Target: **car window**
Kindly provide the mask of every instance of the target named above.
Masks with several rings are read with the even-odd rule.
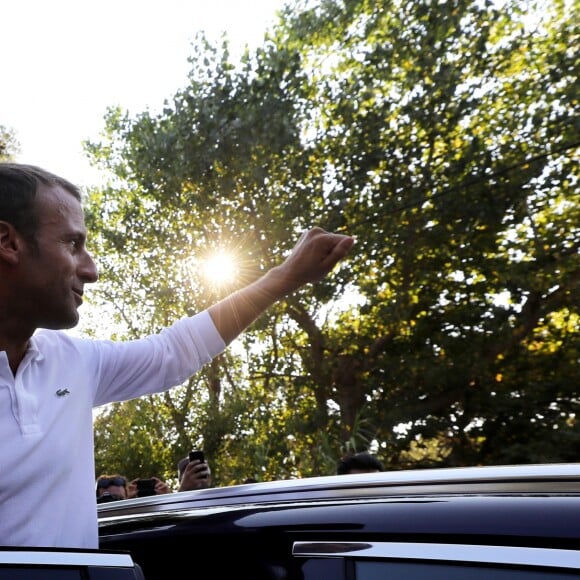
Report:
[[[309,580],[319,579],[323,578],[335,580],[345,580],[345,562],[343,558],[329,558],[327,559],[309,559],[304,562],[301,567],[301,571],[304,579]]]
[[[466,544],[444,544],[401,542],[294,542],[293,554],[298,557],[309,556],[308,563],[303,565],[304,579],[311,580],[321,577],[345,578],[349,580],[439,580],[515,580],[561,580],[580,577],[580,562],[576,551],[556,549]],[[315,560],[320,559],[319,569],[315,570]],[[330,573],[331,565],[336,569]]]
[[[36,567],[14,568],[11,567],[7,568],[0,568],[0,580],[83,580],[83,576],[80,570],[62,569],[49,569]]]
[[[383,580],[387,578],[391,580],[488,580],[492,578],[496,580],[556,580],[579,579],[578,573],[557,570],[536,570],[528,568],[503,568],[488,566],[460,565],[455,564],[433,563],[398,562],[381,562],[357,561],[355,565],[355,574],[356,580]]]
[[[141,569],[135,565],[129,553],[89,550],[91,551],[42,548],[38,549],[30,548],[25,549],[0,547],[0,580],[129,580],[142,579]]]

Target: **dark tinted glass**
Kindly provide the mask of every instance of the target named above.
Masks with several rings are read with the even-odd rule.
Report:
[[[0,580],[83,580],[84,577],[79,569],[45,569],[37,567],[31,568],[7,568],[0,568]]]
[[[134,580],[136,576],[132,570],[117,568],[101,568],[91,567],[89,570],[89,580]],[[142,578],[142,576],[137,576],[137,578]]]
[[[322,579],[331,580],[343,580],[345,577],[345,558],[316,558],[305,560],[301,567],[302,576],[304,580],[318,580]]]
[[[493,580],[563,580],[576,579],[580,578],[580,573],[555,570],[538,570],[520,567],[509,568],[488,566],[462,565],[448,565],[435,562],[431,563],[396,562],[364,562],[356,562],[356,580],[489,580],[493,577]]]

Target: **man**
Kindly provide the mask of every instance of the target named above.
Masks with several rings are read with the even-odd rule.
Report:
[[[199,489],[203,489],[211,487],[211,471],[206,460],[202,461],[198,459],[190,460],[189,456],[178,461],[178,477],[179,487],[178,491],[189,491]]]
[[[98,477],[96,481],[96,493],[97,503],[102,503],[110,501],[114,501],[128,498],[128,483],[126,478],[119,474],[103,474]]]
[[[354,238],[314,228],[303,234],[289,257],[254,282],[193,317],[184,318],[156,335],[138,340],[117,343],[74,338],[60,330],[74,327],[78,321],[78,307],[82,304],[85,285],[98,281],[97,269],[85,245],[87,235],[79,190],[66,180],[37,167],[10,163],[0,163],[0,408],[3,414],[0,423],[0,544],[16,546],[52,546],[96,548],[98,544],[92,423],[92,408],[111,402],[126,400],[178,386],[217,355],[268,307],[307,283],[319,281],[351,250]]]
[[[337,469],[337,474],[340,475],[360,473],[376,473],[384,471],[384,467],[381,461],[374,456],[367,452],[362,452],[343,457],[338,464]]]

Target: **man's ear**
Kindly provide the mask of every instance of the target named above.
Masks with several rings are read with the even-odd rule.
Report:
[[[17,264],[19,260],[19,256],[23,249],[24,245],[24,241],[21,235],[16,230],[12,224],[4,221],[0,221],[0,260],[13,265]]]

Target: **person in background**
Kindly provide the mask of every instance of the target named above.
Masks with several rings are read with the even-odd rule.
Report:
[[[211,487],[211,471],[207,462],[196,459],[190,461],[189,457],[185,457],[178,462],[178,476],[179,486],[178,491],[189,491],[199,489],[203,489]]]
[[[381,461],[374,456],[367,452],[361,452],[352,455],[348,455],[342,458],[338,464],[336,473],[339,475],[361,473],[374,473],[384,471],[384,467]]]
[[[96,493],[97,503],[101,503],[125,499],[129,498],[127,478],[119,474],[107,475],[109,474],[103,474],[98,477],[96,481]]]
[[[98,280],[97,267],[87,248],[87,233],[79,188],[62,177],[32,165],[0,161],[0,410],[0,466],[9,477],[0,478],[0,545],[81,548],[99,548],[97,509],[94,493],[95,477],[93,437],[93,409],[114,402],[124,401],[164,391],[181,384],[224,351],[228,345],[271,306],[306,285],[320,281],[351,251],[355,238],[313,227],[303,233],[289,254],[255,280],[193,316],[186,315],[158,333],[129,341],[93,340],[62,331],[77,326],[86,286]]]
[[[148,479],[142,478],[136,478],[130,481],[127,485],[127,498],[143,497],[149,495],[156,495],[172,493],[172,490],[166,482],[155,476]],[[145,488],[140,484],[144,483],[148,484]]]

